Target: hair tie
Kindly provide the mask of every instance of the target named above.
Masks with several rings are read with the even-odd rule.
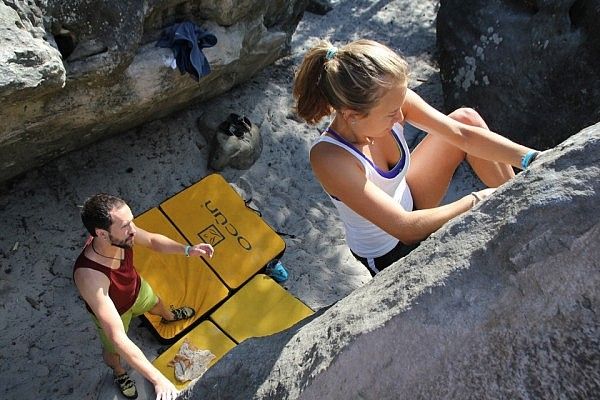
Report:
[[[522,157],[521,162],[521,166],[523,170],[527,169],[530,165],[536,158],[539,154],[539,152],[534,150],[530,150]]]
[[[334,46],[332,46],[327,50],[326,55],[325,57],[327,61],[332,60],[336,54],[338,50],[338,48]]]

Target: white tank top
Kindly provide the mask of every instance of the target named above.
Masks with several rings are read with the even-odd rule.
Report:
[[[367,179],[385,192],[407,211],[413,211],[413,202],[409,187],[406,183],[405,177],[409,167],[410,161],[409,149],[403,134],[403,126],[397,123],[392,127],[392,133],[401,150],[402,156],[398,163],[389,171],[382,171],[368,158],[351,144],[329,128],[325,131],[334,137],[323,134],[313,145],[323,142],[335,144],[345,149],[362,163]],[[328,193],[338,211],[346,232],[346,241],[351,250],[360,257],[369,258],[376,258],[384,255],[393,249],[400,241],[358,214],[338,199]]]

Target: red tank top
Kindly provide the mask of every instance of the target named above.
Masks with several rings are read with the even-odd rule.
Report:
[[[89,259],[84,254],[83,250],[75,262],[73,272],[80,268],[89,268],[100,272],[107,276],[110,282],[109,289],[109,295],[120,315],[124,313],[133,306],[138,296],[141,284],[141,279],[133,264],[133,253],[132,249],[125,249],[124,254],[124,259],[121,263],[119,269],[112,269]],[[90,306],[86,303],[87,308],[91,312]],[[86,246],[92,241],[88,239]]]

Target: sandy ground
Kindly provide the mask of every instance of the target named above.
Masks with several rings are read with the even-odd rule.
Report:
[[[204,115],[226,116],[231,112],[243,113],[260,126],[264,147],[260,159],[248,170],[225,169],[221,174],[261,211],[264,219],[278,231],[284,232],[287,248],[282,260],[290,272],[290,280],[283,286],[313,309],[318,309],[339,300],[370,279],[368,272],[351,256],[344,243],[343,232],[332,205],[312,176],[307,160],[310,146],[318,135],[317,129],[295,121],[292,117],[291,86],[294,68],[298,65],[305,50],[321,38],[328,38],[336,43],[364,37],[379,40],[404,54],[412,69],[410,86],[436,107],[442,107],[441,87],[435,63],[435,16],[439,2],[430,0],[346,1],[335,2],[333,10],[325,16],[306,13],[293,37],[292,54],[262,72],[249,82],[211,101],[191,107],[165,119],[152,122],[58,159],[39,169],[31,172],[0,194],[0,395],[1,399],[101,399],[114,397],[106,387],[108,370],[101,361],[100,343],[72,282],[72,264],[79,253],[86,234],[79,219],[79,206],[87,196],[101,191],[114,193],[127,200],[135,214],[142,213],[212,172],[207,166],[208,149],[204,138],[199,134],[196,121]],[[155,358],[160,347],[147,329],[134,322],[129,334],[150,359]],[[449,194],[450,198],[469,192],[477,183],[466,168],[460,168]],[[417,140],[419,133],[409,129],[407,135],[409,143]]]

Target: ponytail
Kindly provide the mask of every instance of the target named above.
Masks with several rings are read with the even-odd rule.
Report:
[[[296,111],[301,118],[312,124],[318,123],[321,119],[336,110],[347,108],[367,115],[389,88],[398,85],[406,85],[408,80],[408,65],[399,55],[385,45],[369,40],[362,39],[350,43],[338,49],[334,47],[327,41],[322,41],[307,52],[295,76],[293,94],[296,101]]]
[[[326,75],[325,71],[327,60],[326,58],[328,49],[332,47],[329,42],[323,41],[308,51],[304,58],[300,67],[295,75],[293,91],[293,95],[296,101],[296,111],[299,116],[310,124],[316,124],[324,117],[330,114],[333,110],[331,105],[325,96],[321,88]]]

